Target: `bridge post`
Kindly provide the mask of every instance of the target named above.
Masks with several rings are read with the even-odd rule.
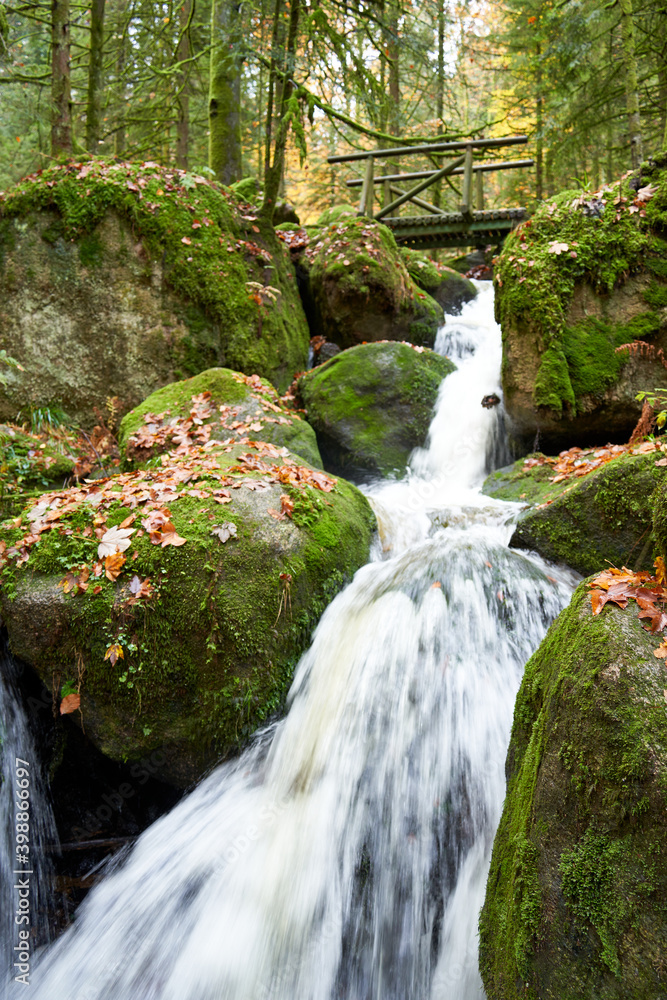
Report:
[[[475,172],[476,191],[475,206],[478,211],[483,211],[485,206],[484,203],[484,196],[483,173],[480,169]]]
[[[370,154],[367,159],[366,168],[358,212],[358,216],[372,216],[372,211],[374,192],[374,158]]]
[[[471,208],[472,194],[473,160],[472,149],[472,145],[468,145],[465,152],[464,169],[464,175],[462,193],[462,199],[460,209],[463,218],[468,222],[472,221],[473,217]]]

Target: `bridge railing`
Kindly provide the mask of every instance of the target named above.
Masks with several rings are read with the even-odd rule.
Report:
[[[365,177],[348,180],[347,184],[350,188],[362,186],[358,214],[379,220],[387,217],[407,202],[411,202],[421,209],[435,215],[447,214],[440,209],[417,196],[445,176],[463,175],[462,195],[459,208],[462,221],[470,224],[473,220],[473,197],[475,202],[474,208],[481,212],[484,208],[483,176],[484,172],[532,167],[534,160],[496,161],[485,163],[474,162],[473,151],[524,144],[529,140],[524,134],[502,138],[467,140],[380,149],[344,155],[336,155],[328,158],[328,164],[365,161]],[[463,153],[438,170],[420,171],[410,173],[375,176],[375,160],[393,157],[448,152],[463,151]],[[384,206],[373,215],[375,187],[378,183],[384,186]],[[397,186],[396,181],[418,180],[417,184],[405,191]],[[391,194],[399,195],[393,201],[389,201]],[[473,194],[473,181],[476,189]]]

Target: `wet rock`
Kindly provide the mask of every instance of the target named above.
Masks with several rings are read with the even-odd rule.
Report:
[[[257,376],[246,376],[228,369],[213,368],[190,379],[161,388],[123,418],[119,434],[121,451],[129,465],[140,464],[175,447],[175,439],[190,442],[220,440],[243,436],[286,447],[315,468],[323,468],[313,429],[300,414],[284,405],[275,389]],[[204,406],[197,406],[198,399]]]
[[[511,547],[533,550],[549,560],[566,564],[584,574],[600,571],[610,564],[620,567],[626,565],[634,569],[651,569],[654,553],[652,494],[666,478],[666,469],[655,464],[663,459],[660,451],[617,458],[584,476],[553,483],[554,471],[550,464],[533,464],[544,456],[530,456],[491,474],[484,483],[483,493],[500,499],[523,502],[528,505],[520,516],[510,542]]]
[[[667,704],[664,663],[653,655],[660,639],[642,629],[633,600],[625,610],[607,604],[600,615],[593,616],[587,587],[582,584],[527,666],[517,699],[506,767],[508,786],[502,818],[495,838],[484,906],[480,918],[480,968],[488,1000],[517,1000],[527,996],[565,1000],[626,1000],[629,996],[660,1000],[667,990],[664,945],[667,934],[667,829],[664,820],[667,773]]]
[[[507,239],[496,267],[496,313],[503,330],[503,387],[510,432],[519,448],[558,451],[574,444],[589,445],[627,441],[642,409],[636,393],[662,384],[664,373],[660,352],[667,348],[667,246],[663,238],[667,199],[667,155],[661,154],[633,178],[626,178],[594,195],[568,191],[543,204],[531,219],[519,226]],[[621,345],[639,341],[648,344],[646,352],[616,352]]]
[[[452,314],[460,313],[463,305],[477,296],[477,290],[472,282],[453,269],[437,262],[416,251],[406,248],[401,248],[401,255],[406,265],[408,272],[418,286],[427,292],[441,305],[445,313]]]
[[[269,224],[251,215],[234,193],[177,170],[97,160],[84,164],[53,167],[0,195],[0,346],[21,363],[26,371],[9,370],[7,387],[0,386],[0,420],[13,421],[19,409],[45,407],[57,401],[71,418],[89,428],[96,422],[95,407],[104,410],[106,399],[117,396],[126,412],[158,387],[220,364],[264,376],[283,389],[306,364],[309,335],[289,255]]]
[[[17,519],[0,524],[0,608],[14,654],[32,666],[59,703],[68,691],[80,691],[81,704],[70,716],[96,748],[112,761],[132,764],[148,758],[156,763],[154,777],[184,789],[224,756],[236,752],[252,732],[282,705],[295,666],[327,604],[367,559],[375,520],[366,498],[342,478],[334,481],[283,446],[247,436],[247,421],[255,416],[254,401],[273,401],[256,382],[249,400],[241,384],[239,416],[246,416],[224,441],[212,445],[205,393],[198,394],[196,418],[181,417],[172,451],[148,458],[144,468],[37,498]],[[159,420],[148,426],[137,412],[125,427],[124,442],[136,460],[141,457],[130,441],[133,425],[159,438],[166,425]],[[172,408],[191,387],[172,387]],[[211,386],[230,373],[205,373]],[[282,425],[296,443],[297,427]]]
[[[321,335],[345,348],[359,343],[382,340],[404,340],[419,345],[432,346],[438,329],[444,318],[442,307],[429,295],[418,287],[408,273],[391,231],[386,227],[371,220],[341,218],[337,224],[310,233],[310,241],[302,259],[300,281],[305,307],[313,335]]]
[[[389,343],[360,345],[344,351],[325,364],[301,377],[298,384],[300,394],[306,406],[308,420],[315,429],[325,467],[353,476],[383,475],[400,475],[405,470],[411,451],[425,442],[441,381],[456,368],[451,361],[427,349],[416,349],[409,344]]]

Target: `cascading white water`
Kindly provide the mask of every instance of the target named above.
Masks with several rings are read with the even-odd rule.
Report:
[[[378,514],[380,533],[375,557],[328,608],[296,673],[286,719],[265,731],[239,760],[221,767],[141,837],[126,862],[90,893],[73,926],[45,957],[32,976],[33,1000],[465,1000],[483,996],[477,966],[477,921],[492,842],[504,796],[504,762],[515,696],[524,664],[571,593],[572,577],[507,548],[517,507],[483,498],[478,490],[499,416],[480,407],[481,396],[497,390],[501,334],[491,319],[492,289],[480,284],[479,298],[445,326],[437,345],[456,359],[460,369],[444,381],[426,450],[414,455],[411,473],[402,482],[374,484],[367,491]]]
[[[17,688],[18,665],[4,647],[0,646],[0,890],[1,905],[0,956],[2,979],[20,974],[21,956],[28,953],[31,962],[34,948],[49,939],[48,905],[51,892],[51,873],[46,846],[57,844],[57,834],[50,803],[46,794],[32,735]],[[30,946],[26,949],[21,947],[26,940]]]

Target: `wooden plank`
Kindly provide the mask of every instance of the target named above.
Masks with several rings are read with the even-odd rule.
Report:
[[[486,163],[473,163],[473,172],[476,176],[478,172],[488,172],[511,169],[528,168],[534,166],[534,160],[530,159],[513,161],[498,161]],[[422,179],[433,176],[436,171],[428,170],[400,174],[388,175],[375,178],[374,183],[378,184],[386,181],[390,182]],[[362,178],[354,178],[346,181],[346,185],[351,188],[360,186],[364,183]],[[453,170],[453,175],[460,175],[464,173],[464,167]]]
[[[418,197],[414,196],[410,199],[410,202],[434,215],[441,215],[443,214],[442,210],[425,201]],[[398,195],[402,195],[406,193],[402,188],[392,184],[393,185],[389,185],[391,192]]]
[[[374,218],[378,220],[386,216],[401,205],[408,201],[438,179],[447,175],[464,162],[465,157],[458,157],[431,177],[418,183],[417,185],[382,209]]]
[[[379,158],[410,155],[410,154],[439,152],[451,150],[465,150],[469,145],[476,149],[487,148],[493,148],[528,143],[528,137],[524,135],[516,135],[503,138],[474,140],[467,140],[451,142],[424,144],[416,146],[408,146],[385,149],[373,149],[372,157]],[[328,157],[326,161],[330,164],[356,161],[365,159],[369,156],[369,152],[361,152],[347,155],[337,155]]]
[[[358,212],[358,216],[364,216],[372,214],[372,209],[374,190],[373,186],[374,170],[374,157],[368,156],[365,174],[360,201]]]
[[[475,186],[476,190],[475,199],[475,207],[477,211],[484,211],[484,190],[483,173],[479,172],[475,174]]]
[[[472,222],[472,167],[473,163],[472,156],[472,147],[468,146],[465,155],[463,188],[462,189],[461,214],[466,221]]]

